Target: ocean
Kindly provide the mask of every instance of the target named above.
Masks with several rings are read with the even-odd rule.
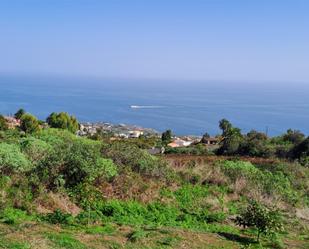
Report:
[[[208,81],[203,82],[148,80],[128,80],[81,78],[77,79],[61,77],[0,76],[0,113],[5,115],[12,114],[19,108],[23,108],[37,116],[41,119],[45,119],[51,112],[65,111],[75,115],[81,122],[92,122],[103,121],[117,124],[121,123],[138,125],[144,127],[153,128],[161,132],[169,128],[177,135],[201,135],[206,132],[214,135],[219,133],[218,123],[220,119],[225,118],[229,120],[244,132],[254,129],[260,131],[268,131],[269,135],[277,135],[284,132],[289,128],[298,129],[309,135],[309,86],[305,84],[277,83],[247,83]]]

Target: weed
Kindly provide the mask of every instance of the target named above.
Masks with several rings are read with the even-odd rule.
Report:
[[[139,230],[136,230],[128,234],[127,237],[130,242],[137,242],[137,241],[142,239],[148,236],[149,234],[149,232],[147,232],[141,229],[137,229]]]
[[[26,212],[18,209],[10,208],[6,208],[1,211],[0,212],[0,221],[7,224],[17,224],[22,223],[22,222],[31,220],[33,218],[30,216],[28,216]]]
[[[52,241],[57,248],[74,249],[86,249],[89,248],[76,239],[72,237],[72,235],[64,233],[58,233],[60,234],[53,233],[49,233],[45,236],[51,241]]]

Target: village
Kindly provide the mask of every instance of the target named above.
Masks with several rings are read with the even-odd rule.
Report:
[[[86,122],[88,123],[81,123],[79,131],[78,130],[77,135],[82,136],[92,136],[98,133],[102,133],[109,134],[114,139],[120,138],[125,139],[135,139],[141,137],[141,136],[146,137],[156,137],[161,138],[161,133],[151,128],[146,128],[138,126],[133,125],[121,124],[114,124],[103,122],[96,123],[92,123]],[[201,142],[205,145],[210,147],[214,147],[218,145],[219,141],[218,137],[205,137],[193,135],[178,136],[174,135],[172,137],[172,141],[166,145],[172,148],[187,147],[193,144],[196,144]]]
[[[146,128],[134,125],[122,124],[114,124],[107,122],[97,122],[93,123],[89,122],[79,123],[79,129],[76,133],[77,136],[84,137],[89,137],[94,136],[98,134],[104,134],[109,137],[113,140],[122,139],[136,139],[142,137],[154,137],[161,138],[161,133],[151,128]],[[181,136],[173,135],[170,142],[167,145],[168,147],[175,148],[187,147],[199,143],[201,143],[210,148],[216,148],[219,142],[219,138],[209,136],[205,137],[193,135],[189,135]],[[9,128],[13,129],[20,126],[20,120],[12,116],[4,116],[5,119]],[[153,154],[165,153],[162,148],[152,148],[149,152]],[[47,123],[42,122],[42,127],[48,127]]]

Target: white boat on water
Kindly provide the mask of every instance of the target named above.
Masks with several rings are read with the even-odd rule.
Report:
[[[162,106],[150,106],[152,105],[147,106],[133,105],[131,105],[130,108],[133,109],[149,109],[162,108]]]

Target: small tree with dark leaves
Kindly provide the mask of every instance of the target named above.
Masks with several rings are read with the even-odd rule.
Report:
[[[271,209],[255,201],[251,201],[247,207],[241,215],[237,217],[235,221],[237,225],[245,227],[254,228],[257,230],[257,241],[260,242],[260,235],[264,234],[265,235],[270,235],[283,230],[283,226],[281,220],[281,215],[279,211],[275,209]]]

